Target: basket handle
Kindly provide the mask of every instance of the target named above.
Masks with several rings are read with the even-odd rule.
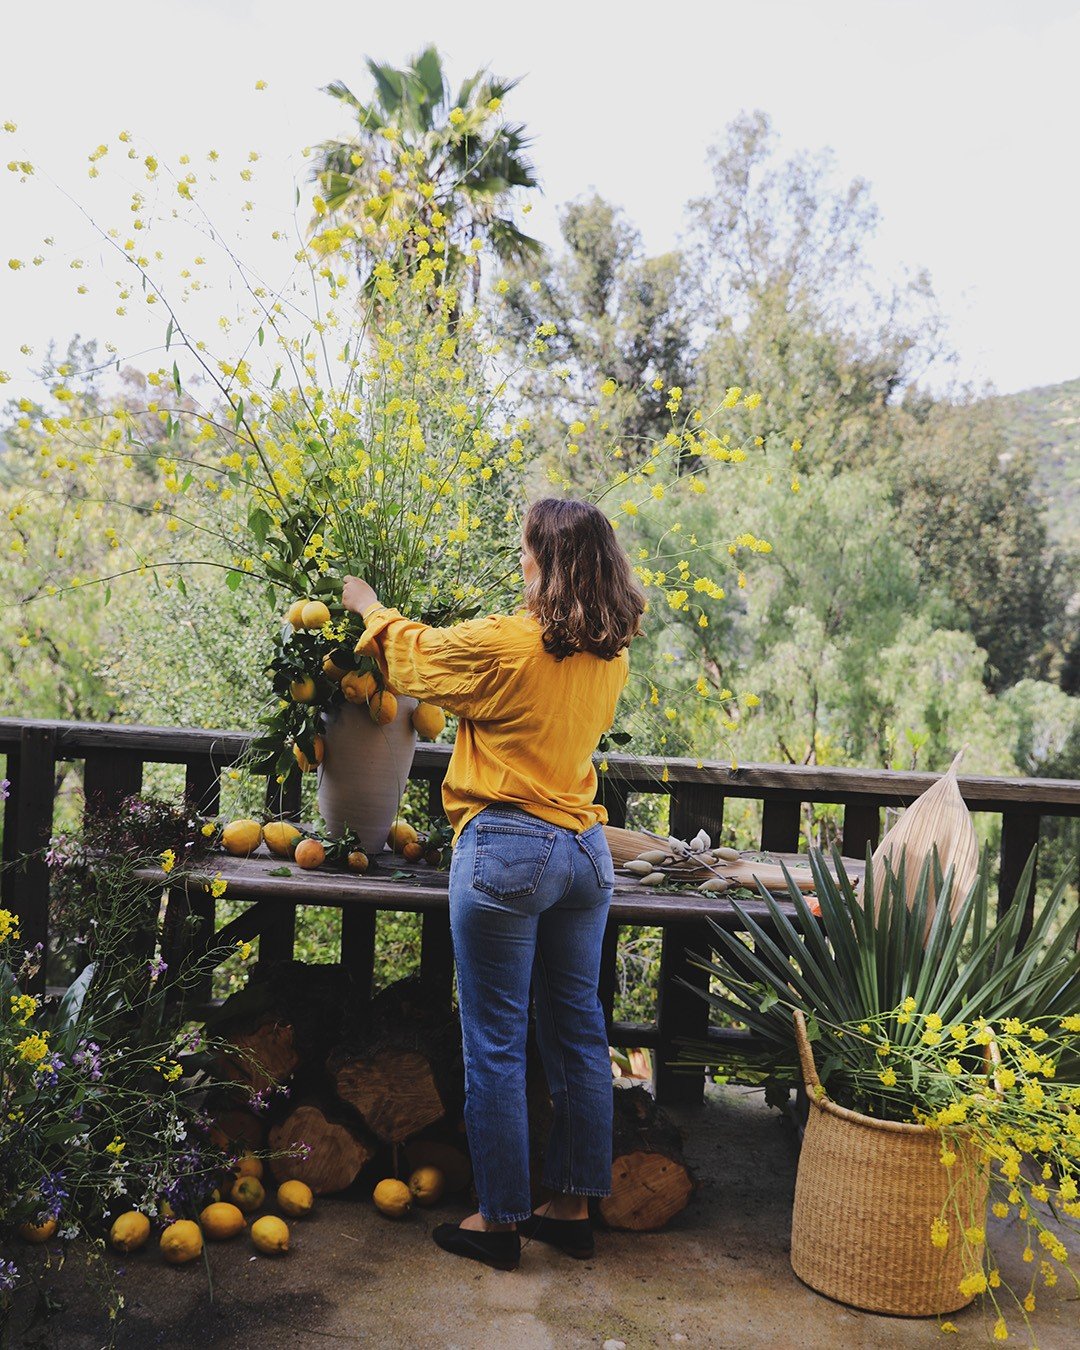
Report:
[[[793,1012],[796,1040],[805,1086],[812,1099],[819,1099],[824,1092],[815,1066],[811,1044],[807,1034],[804,1014],[796,1008]]]

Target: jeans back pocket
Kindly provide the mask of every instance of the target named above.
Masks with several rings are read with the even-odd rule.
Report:
[[[473,883],[475,888],[499,899],[508,900],[532,895],[538,887],[553,850],[557,831],[552,827],[476,821]]]
[[[605,889],[614,889],[615,880],[613,860],[602,823],[576,835],[579,845],[589,858],[596,873],[599,885]]]

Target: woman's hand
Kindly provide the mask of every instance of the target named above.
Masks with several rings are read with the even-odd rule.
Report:
[[[378,603],[378,598],[372,587],[365,580],[348,574],[345,579],[342,592],[342,604],[346,610],[359,614],[372,605]]]

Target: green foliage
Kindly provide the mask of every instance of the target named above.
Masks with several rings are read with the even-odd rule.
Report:
[[[820,850],[810,852],[821,916],[815,919],[797,886],[788,880],[794,920],[762,886],[761,895],[770,913],[767,927],[731,900],[754,946],[712,924],[714,955],[698,962],[727,990],[702,992],[712,1005],[738,1018],[760,1037],[761,1050],[752,1074],[754,1081],[770,1076],[792,1084],[800,1079],[791,1011],[800,1010],[812,1028],[821,1080],[839,1103],[894,1119],[909,1119],[918,1095],[898,1104],[877,1091],[867,1096],[868,1071],[878,1056],[874,1045],[849,1038],[843,1028],[906,1006],[913,1016],[893,1033],[895,1046],[911,1045],[924,1033],[928,1014],[940,1025],[1062,1018],[1074,1015],[1080,988],[1080,908],[1062,913],[1068,878],[1060,880],[1026,936],[1022,934],[1023,906],[1015,903],[995,922],[988,856],[982,859],[978,879],[952,915],[952,871],[942,877],[935,852],[923,861],[913,904],[906,904],[903,869],[894,877],[888,864],[877,908],[872,866],[859,893],[849,883],[838,850],[833,853],[834,878]],[[1076,1044],[1058,1063],[1064,1081],[1080,1081],[1080,1055]],[[1034,860],[1029,860],[1016,894],[1026,895]]]

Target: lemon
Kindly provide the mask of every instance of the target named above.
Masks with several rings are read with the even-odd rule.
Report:
[[[37,1245],[47,1242],[55,1233],[57,1229],[57,1219],[50,1218],[41,1224],[27,1222],[20,1226],[19,1231],[21,1237],[29,1243]]]
[[[406,843],[414,843],[418,841],[418,835],[415,829],[405,821],[395,821],[391,826],[387,838],[387,845],[396,852],[400,852]]]
[[[336,683],[340,682],[343,678],[349,672],[348,668],[339,666],[333,661],[331,656],[329,654],[323,658],[322,669],[323,673],[326,678]]]
[[[256,820],[244,818],[233,821],[224,827],[221,838],[222,845],[229,853],[238,856],[247,856],[257,848],[262,840],[262,827]]]
[[[365,704],[377,691],[377,683],[371,672],[358,673],[354,671],[346,674],[341,681],[341,690],[347,700],[354,704]]]
[[[420,702],[411,714],[411,722],[418,735],[427,740],[435,740],[446,727],[446,719],[442,709],[432,704]]]
[[[396,696],[387,689],[383,689],[371,697],[368,704],[370,716],[380,726],[389,724],[395,720],[398,707]]]
[[[245,1213],[252,1213],[261,1206],[265,1197],[265,1191],[260,1181],[256,1177],[240,1175],[234,1182],[229,1193],[231,1202]]]
[[[234,1172],[237,1177],[246,1176],[251,1176],[261,1180],[264,1173],[263,1161],[251,1153],[244,1153],[234,1168]]]
[[[302,613],[304,608],[307,603],[306,599],[302,598],[293,602],[289,607],[285,617],[287,622],[289,622],[295,629],[303,627]]]
[[[293,854],[294,861],[303,869],[308,870],[319,867],[325,860],[326,854],[325,847],[317,840],[307,837],[298,843]]]
[[[349,868],[354,871],[363,873],[367,871],[369,864],[369,860],[366,854],[360,850],[352,850],[347,857],[347,863]]]
[[[150,1233],[150,1222],[145,1214],[135,1211],[129,1211],[117,1217],[110,1228],[109,1241],[114,1249],[121,1252],[130,1252],[140,1249],[146,1242]]]
[[[325,751],[325,742],[323,736],[316,734],[313,739],[314,760],[309,759],[297,743],[293,744],[293,754],[302,772],[313,772],[318,764],[322,763]]]
[[[292,1217],[302,1217],[310,1212],[314,1203],[314,1197],[310,1188],[305,1184],[297,1180],[290,1180],[281,1184],[277,1192],[277,1203],[284,1212]]]
[[[321,601],[310,601],[305,603],[301,612],[302,625],[306,629],[321,629],[330,621],[331,615],[327,606]]]
[[[214,1240],[224,1240],[236,1236],[247,1225],[242,1211],[234,1204],[226,1202],[216,1202],[205,1207],[198,1218],[203,1231],[207,1238]]]
[[[373,1193],[373,1202],[382,1214],[394,1218],[402,1217],[409,1212],[412,1197],[408,1186],[400,1180],[387,1178],[377,1184]]]
[[[316,686],[314,678],[310,676],[305,676],[291,682],[289,687],[292,700],[301,703],[308,703],[313,701],[316,695]]]
[[[301,831],[289,823],[278,821],[273,821],[263,826],[263,837],[271,853],[279,857],[291,857],[296,845],[302,837]]]
[[[435,1205],[441,1197],[445,1188],[445,1179],[443,1173],[435,1166],[427,1166],[416,1169],[409,1177],[408,1188],[413,1200],[418,1204],[425,1206]]]
[[[162,1233],[159,1244],[160,1250],[165,1260],[171,1264],[182,1264],[195,1259],[201,1254],[203,1245],[202,1234],[197,1224],[190,1220],[179,1220],[169,1225]]]
[[[266,1254],[277,1254],[287,1252],[289,1244],[289,1228],[279,1217],[267,1215],[260,1218],[253,1223],[251,1229],[251,1238],[257,1249]]]

